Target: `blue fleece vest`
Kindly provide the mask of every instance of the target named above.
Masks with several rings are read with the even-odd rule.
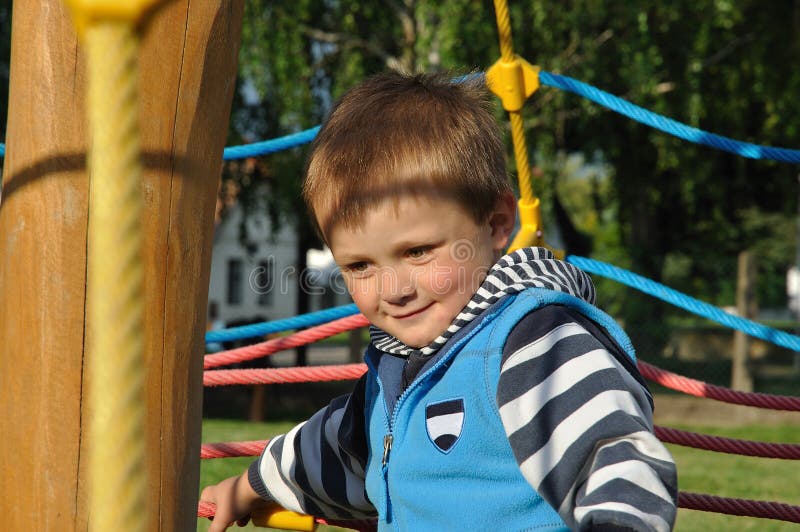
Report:
[[[635,362],[631,342],[613,319],[595,307],[568,294],[531,287],[520,293],[505,297],[466,326],[435,354],[412,384],[398,397],[404,359],[383,354],[370,346],[365,358],[370,372],[366,384],[366,417],[369,454],[366,475],[366,487],[369,498],[378,510],[380,530],[425,530],[569,530],[557,513],[524,479],[505,435],[495,399],[503,347],[511,330],[528,312],[548,304],[566,305],[579,311],[607,330]],[[435,441],[437,414],[442,412],[457,413],[449,418],[446,437]],[[454,425],[459,420],[458,409],[463,411],[460,429]]]

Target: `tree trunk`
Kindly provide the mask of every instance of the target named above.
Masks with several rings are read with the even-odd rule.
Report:
[[[751,252],[745,251],[739,253],[736,298],[738,316],[752,320],[757,315],[757,303],[755,290],[756,274],[755,258]],[[753,392],[753,381],[750,357],[751,338],[742,331],[736,330],[734,334],[734,344],[732,366],[731,387],[736,390],[747,392]]]

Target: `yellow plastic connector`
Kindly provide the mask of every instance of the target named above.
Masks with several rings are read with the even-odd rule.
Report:
[[[523,198],[518,201],[518,205],[520,216],[520,228],[509,248],[508,253],[524,247],[543,245],[543,239],[542,222],[540,202],[539,198],[535,197],[532,199],[527,199]]]
[[[137,23],[156,6],[166,0],[65,0],[65,4],[70,8],[78,34],[82,36],[87,26],[96,21],[115,21]]]
[[[504,109],[510,112],[519,112],[526,101],[540,86],[539,77],[540,67],[531,64],[515,54],[513,60],[507,61],[500,59],[489,68],[486,75],[487,79],[487,84],[491,91],[501,99]]]
[[[315,531],[318,526],[313,516],[301,514],[287,510],[276,504],[269,504],[255,511],[252,516],[252,521],[255,526],[287,530],[300,531]]]

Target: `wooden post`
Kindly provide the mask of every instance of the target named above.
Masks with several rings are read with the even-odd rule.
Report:
[[[6,530],[85,530],[89,525],[86,466],[88,405],[84,355],[86,331],[86,235],[89,216],[85,159],[88,144],[84,103],[85,61],[66,10],[60,0],[16,0],[13,12],[11,74],[7,144],[0,211],[0,510]],[[202,386],[202,361],[215,199],[235,80],[243,4],[242,0],[172,1],[163,6],[146,27],[140,58],[140,115],[145,172],[142,185],[144,201],[145,329],[148,491],[147,530],[196,530]]]
[[[756,269],[754,257],[749,251],[744,251],[739,254],[738,261],[737,288],[736,294],[737,312],[740,317],[752,319],[757,315],[757,303],[755,290],[756,274]],[[753,378],[751,372],[750,350],[751,340],[749,336],[737,329],[734,333],[734,342],[731,383],[732,389],[748,392],[753,392]]]

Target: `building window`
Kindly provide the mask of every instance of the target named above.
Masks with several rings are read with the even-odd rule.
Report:
[[[258,294],[258,303],[262,306],[269,306],[273,304],[274,281],[274,259],[270,257],[265,260],[260,261],[254,276],[254,287]]]
[[[227,286],[227,302],[231,305],[241,305],[243,298],[243,264],[241,259],[228,259]]]

